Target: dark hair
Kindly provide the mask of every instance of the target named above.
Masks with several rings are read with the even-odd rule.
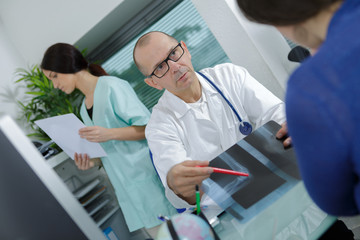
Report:
[[[100,65],[92,63],[88,63],[88,62],[79,50],[72,45],[64,43],[56,43],[48,48],[45,53],[40,66],[41,69],[53,71],[59,73],[71,74],[79,72],[79,71],[88,69],[91,74],[98,76],[108,75],[104,69]]]
[[[334,3],[344,1],[342,0],[237,0],[238,5],[244,14],[249,20],[260,23],[272,25],[283,26],[301,23],[310,18],[316,15],[321,11],[327,8]]]

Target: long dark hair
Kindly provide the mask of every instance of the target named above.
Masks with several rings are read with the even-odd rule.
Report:
[[[297,24],[303,22],[312,17],[316,15],[321,11],[327,8],[334,3],[344,1],[342,0],[237,0],[238,5],[244,14],[249,20],[260,23],[272,25],[283,26]]]
[[[76,73],[82,70],[89,70],[90,73],[96,76],[108,75],[104,69],[100,65],[92,63],[88,63],[88,62],[79,50],[72,45],[65,43],[56,43],[48,48],[45,53],[40,66],[42,69],[51,71],[59,73],[71,74]]]

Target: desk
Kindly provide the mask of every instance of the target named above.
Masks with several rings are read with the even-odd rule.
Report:
[[[220,223],[214,228],[219,237],[223,240],[230,239],[243,240],[289,239],[293,240],[310,239],[316,239],[332,225],[336,220],[336,218],[328,215],[323,212],[315,205],[306,192],[303,183],[299,182],[285,194],[271,205],[262,211],[250,220],[242,224],[234,218],[229,213],[225,212],[219,217]]]

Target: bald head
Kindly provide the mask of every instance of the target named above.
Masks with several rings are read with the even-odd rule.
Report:
[[[138,68],[144,75],[148,74],[144,66],[142,66],[141,61],[137,60],[139,59],[139,53],[141,49],[147,46],[153,42],[158,39],[163,39],[163,40],[172,42],[177,43],[178,41],[173,37],[163,32],[157,31],[154,31],[146,33],[139,38],[135,45],[133,52],[133,59],[135,63]]]

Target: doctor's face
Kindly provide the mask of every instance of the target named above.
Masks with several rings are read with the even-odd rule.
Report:
[[[58,73],[51,71],[47,70],[43,70],[44,75],[51,81],[52,81],[54,88],[55,88],[59,89],[67,94],[69,94],[74,91],[76,87],[75,84],[75,74],[68,74]]]
[[[184,42],[180,42],[180,44],[162,33],[152,33],[148,43],[144,46],[138,47],[135,53],[135,57],[138,63],[141,67],[143,73],[148,76],[145,80],[146,83],[151,86],[160,90],[164,88],[166,89],[175,95],[181,98],[187,91],[196,78],[195,72],[191,62],[191,56]],[[167,69],[167,64],[160,64],[167,59],[168,71],[162,77],[158,74],[155,74],[159,76],[151,75],[155,69],[162,69],[163,66]],[[172,61],[173,57],[179,60],[176,61]]]

